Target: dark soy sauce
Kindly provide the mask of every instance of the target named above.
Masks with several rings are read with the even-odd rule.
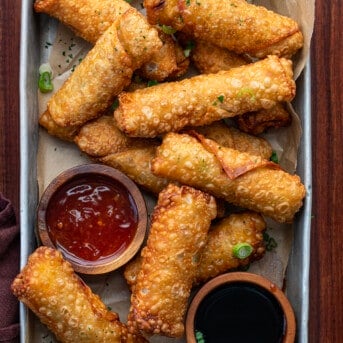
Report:
[[[200,304],[196,314],[194,326],[196,331],[202,332],[206,343],[277,343],[282,342],[284,333],[285,324],[284,315],[281,307],[276,298],[261,287],[245,282],[234,282],[217,288],[206,296]]]

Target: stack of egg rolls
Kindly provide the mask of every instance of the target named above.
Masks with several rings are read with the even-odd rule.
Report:
[[[251,4],[243,0],[224,0],[220,1],[214,0],[201,1],[195,0],[145,0],[144,4],[149,22],[153,24],[159,23],[169,25],[195,39],[201,39],[240,54],[246,53],[257,58],[262,58],[272,54],[285,57],[290,57],[303,46],[303,36],[297,23],[292,19],[268,10],[264,7]]]
[[[48,113],[43,114],[44,119],[39,122],[48,129],[51,134],[57,133],[60,138],[64,128],[66,133],[64,138],[71,140],[69,128],[73,128],[72,134],[81,126],[88,121],[99,116],[105,112],[113,102],[115,97],[130,83],[134,70],[149,60],[152,54],[158,50],[162,44],[155,29],[149,25],[143,15],[133,8],[131,8],[119,16],[97,41],[94,46],[63,85],[50,99],[48,103]],[[50,118],[53,124],[47,125],[47,118]],[[57,127],[56,131],[52,130]]]
[[[34,4],[35,11],[39,13],[45,13],[56,18],[64,24],[72,29],[74,33],[89,42],[95,44],[100,37],[111,25],[117,18],[128,10],[132,8],[128,1],[122,0],[36,0]],[[143,77],[153,80],[162,81],[168,78],[178,77],[187,71],[189,62],[182,52],[182,49],[176,43],[171,36],[163,33],[163,31],[159,30],[159,36],[163,43],[162,47],[151,55],[150,59],[142,64],[136,72]]]

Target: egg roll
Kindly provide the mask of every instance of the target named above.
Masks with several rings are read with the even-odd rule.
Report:
[[[39,247],[29,257],[27,264],[13,282],[11,288],[15,296],[33,311],[39,318],[56,336],[59,341],[67,343],[82,342],[147,342],[142,337],[134,336],[128,332],[126,325],[121,323],[117,314],[108,310],[106,306],[74,272],[70,263],[63,259],[61,252],[48,247]]]
[[[173,337],[181,337],[184,333],[184,318],[191,289],[199,263],[199,253],[205,244],[208,230],[212,219],[216,216],[216,204],[214,198],[205,193],[187,186],[178,186],[170,184],[159,194],[158,201],[153,213],[151,226],[147,244],[142,251],[142,265],[131,298],[131,305],[128,320],[128,326],[131,331],[141,330],[149,334],[158,334]]]
[[[145,0],[144,4],[149,22],[153,24],[158,23],[168,25],[179,31],[183,32],[193,38],[203,40],[240,54],[246,53],[254,57],[261,58],[271,54],[289,58],[297,52],[303,45],[303,36],[297,23],[292,19],[269,10],[264,7],[251,4],[243,0],[225,0],[221,1],[213,0],[202,1],[196,0]]]
[[[266,131],[271,128],[279,128],[288,126],[292,123],[292,118],[290,113],[287,109],[285,103],[279,103],[267,110],[262,110],[255,112],[249,112],[242,115],[234,118],[237,125],[240,130],[249,134],[258,135]]]
[[[133,71],[147,61],[153,52],[157,51],[162,44],[155,29],[149,26],[144,17],[133,7],[120,16],[106,31],[99,39],[94,46],[63,85],[50,99],[48,103],[48,110],[53,121],[58,125],[64,127],[81,125],[88,121],[101,115],[112,104],[115,97],[121,91],[130,83]]]
[[[119,105],[114,114],[118,127],[129,136],[146,137],[153,137],[171,131],[177,131],[186,126],[202,126],[224,118],[233,117],[251,111],[255,111],[265,108],[270,108],[280,101],[291,101],[295,95],[295,83],[293,79],[292,61],[269,55],[266,59],[240,67],[214,74],[199,75],[184,80],[159,84],[152,87],[137,90],[133,92],[123,92],[118,95]]]
[[[155,156],[157,145],[152,143],[150,146],[132,148],[117,153],[113,153],[103,157],[99,158],[99,162],[115,168],[121,171],[140,186],[147,191],[154,194],[157,194],[168,185],[169,181],[168,179],[156,176],[151,171],[151,162]]]
[[[232,214],[211,225],[208,235],[207,241],[202,251],[199,265],[196,272],[196,277],[193,286],[205,282],[210,279],[221,274],[241,267],[245,267],[263,257],[266,249],[264,245],[263,234],[266,228],[266,224],[262,216],[254,212],[246,211]],[[131,290],[132,290],[136,283],[137,277],[141,267],[142,257],[138,256],[126,265],[124,271],[124,276]],[[250,244],[252,248],[252,252],[248,257],[241,259],[234,256],[233,249],[235,244],[246,243]]]
[[[269,142],[265,139],[261,137],[258,137],[247,134],[233,127],[229,126],[223,121],[218,121],[209,125],[193,128],[198,132],[207,138],[211,139],[217,142],[221,146],[230,148],[238,150],[242,152],[246,152],[252,155],[262,156],[263,158],[268,159],[271,157],[273,151],[271,146]]]
[[[149,146],[155,141],[151,139],[137,138],[129,137],[117,128],[113,116],[104,115],[83,125],[74,139],[74,141],[81,151],[92,157],[97,158],[103,157],[115,153],[124,151],[129,149],[138,148]]]
[[[192,60],[201,73],[215,73],[224,70],[229,70],[232,68],[247,64],[251,62],[244,56],[238,55],[226,49],[215,46],[207,42],[200,41],[195,43],[195,47],[192,51],[191,56]],[[262,109],[258,111],[245,113],[242,115],[234,117],[235,122],[240,130],[250,134],[257,135],[262,133],[271,128],[278,128],[288,126],[291,124],[291,116],[284,103],[278,103],[269,109]]]
[[[212,140],[202,138],[198,136],[186,134],[169,133],[164,138],[162,144],[157,148],[156,156],[152,162],[152,171],[155,175],[173,180],[200,189],[237,206],[261,213],[279,222],[292,222],[295,215],[301,207],[305,193],[305,188],[298,176],[289,174],[276,164],[257,156],[220,146]]]
[[[64,24],[73,30],[74,33],[89,42],[95,44],[99,38],[111,25],[117,18],[132,7],[128,1],[120,0],[36,0],[34,4],[35,11],[39,13],[45,13],[56,18]],[[163,43],[162,49],[152,54],[149,61],[143,64],[140,68],[139,74],[151,80],[162,81],[168,77],[172,77],[178,71],[182,74],[187,71],[189,62],[184,55],[181,61],[179,52],[182,51],[179,45],[172,39],[170,35],[164,34],[160,29],[159,35]]]

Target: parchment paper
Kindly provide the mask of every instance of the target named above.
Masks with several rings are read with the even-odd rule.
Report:
[[[42,127],[39,134],[39,144],[37,160],[39,192],[41,194],[54,177],[64,170],[73,166],[92,162],[86,156],[82,154],[74,144],[62,141],[49,135]],[[91,47],[88,43],[77,37],[68,29],[60,23],[55,39],[51,47],[49,45],[50,55],[47,61],[53,69],[54,92],[46,95],[38,93],[39,101],[39,113],[45,112],[46,104],[51,95],[59,88]],[[291,225],[281,225],[267,218],[267,233],[277,241],[277,248],[266,253],[265,257],[261,260],[252,264],[248,271],[260,274],[268,278],[280,287],[282,287],[293,237],[293,229]],[[261,5],[294,19],[299,23],[305,39],[304,47],[293,60],[295,79],[299,76],[307,61],[314,22],[314,0],[258,0],[249,2]],[[126,322],[129,305],[130,294],[122,275],[122,270],[98,276],[81,276],[85,281],[102,299],[111,309],[119,314],[122,322]],[[270,142],[273,148],[277,152],[281,166],[291,173],[295,172],[297,161],[297,153],[302,132],[301,122],[298,116],[289,104],[293,119],[290,127],[270,131],[264,135]],[[31,332],[30,342],[56,342],[52,334],[35,318]],[[157,336],[152,338],[151,342],[163,343],[172,342],[187,342],[183,339],[173,339]],[[146,196],[147,208],[151,214],[155,203],[152,197]],[[132,4],[142,11],[141,1],[133,1]]]

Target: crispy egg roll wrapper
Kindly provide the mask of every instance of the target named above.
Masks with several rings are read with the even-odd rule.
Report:
[[[205,244],[208,230],[212,219],[216,216],[216,206],[214,198],[205,193],[187,186],[178,187],[170,183],[159,195],[158,201],[153,213],[151,226],[147,244],[142,251],[142,266],[137,278],[137,282],[131,297],[131,306],[128,321],[129,330],[141,330],[150,334],[159,334],[174,337],[181,337],[184,333],[184,316],[186,312],[192,285],[194,281],[199,262],[199,253]]]
[[[157,150],[156,157],[152,163],[152,172],[158,176],[168,178],[195,187],[235,205],[261,213],[279,222],[292,222],[302,203],[305,193],[305,188],[297,175],[292,175],[280,169],[275,169],[276,165],[252,155],[228,148],[216,145],[214,141],[205,139],[205,145],[196,138],[186,134],[169,133],[164,137],[162,145]],[[241,175],[230,178],[224,168],[232,169],[234,173],[239,171]],[[208,146],[215,147],[217,151],[211,151]],[[220,160],[218,157],[220,152]]]
[[[108,310],[106,306],[74,272],[69,262],[65,261],[59,251],[46,247],[40,247],[30,255],[27,264],[13,282],[11,287],[14,295],[34,312],[45,325],[55,334],[57,339],[62,342],[119,342],[147,342],[141,337],[134,337],[128,333],[127,327],[120,322],[117,314]]]
[[[198,132],[207,138],[211,139],[215,141],[220,145],[226,147],[234,149],[254,155],[261,156],[266,159],[270,158],[272,154],[272,148],[270,144],[267,140],[263,138],[250,135],[243,132],[233,127],[228,126],[222,121],[218,121],[209,125],[193,128]]]
[[[131,93],[123,92],[119,95],[119,107],[115,110],[114,114],[118,127],[128,135],[142,137],[153,137],[171,131],[177,131],[186,126],[202,126],[221,119],[236,116],[251,111],[255,111],[265,108],[270,108],[278,102],[292,100],[295,94],[295,83],[293,79],[292,61],[274,56],[270,56],[264,60],[244,66],[213,74],[199,75],[185,80],[159,84],[152,87],[137,90]]]
[[[81,125],[70,126],[64,127],[59,125],[52,119],[50,114],[48,110],[44,111],[39,118],[39,124],[46,129],[49,134],[57,137],[63,140],[69,141],[72,142],[77,134],[81,127]]]
[[[232,214],[211,225],[208,235],[207,241],[202,252],[199,267],[197,268],[195,284],[203,283],[209,279],[219,275],[223,273],[240,267],[244,267],[257,260],[261,259],[264,255],[265,249],[263,237],[263,233],[266,228],[266,224],[262,216],[254,212],[247,211],[240,213]],[[137,277],[141,267],[142,257],[138,256],[127,264],[124,271],[124,276],[131,290],[136,283]],[[233,247],[240,243],[249,243],[253,248],[251,255],[244,259],[239,259],[233,255]]]
[[[250,112],[234,118],[235,121],[240,130],[249,134],[258,135],[264,132],[270,128],[279,128],[291,125],[292,119],[291,114],[287,109],[284,103],[278,103],[270,109],[266,110],[262,110],[255,112]]]
[[[93,157],[103,157],[115,153],[134,148],[138,148],[150,146],[152,143],[156,144],[156,140],[141,138],[133,138],[126,135],[121,131],[118,128],[115,123],[113,116],[104,115],[83,125],[74,139],[75,142],[80,150]]]
[[[162,44],[155,29],[149,26],[144,17],[136,10],[132,8],[119,17],[98,40],[96,44],[90,51],[63,85],[49,100],[48,109],[53,120],[60,126],[70,126],[81,125],[88,121],[101,115],[112,103],[115,96],[129,84],[134,70],[148,60],[153,52],[157,51]]]
[[[191,58],[201,73],[215,73],[222,70],[226,70],[243,65],[248,64],[249,60],[226,49],[215,46],[207,42],[199,41],[196,44],[191,54]],[[291,115],[287,110],[284,103],[278,103],[270,109],[264,109],[253,112],[249,112],[234,118],[240,130],[250,134],[257,135],[262,133],[271,128],[278,128],[288,126],[291,124]]]
[[[72,29],[74,33],[89,42],[95,44],[100,37],[111,25],[117,18],[128,10],[132,8],[128,2],[123,0],[35,0],[34,7],[37,12],[45,13],[60,20],[64,24]],[[159,34],[163,44],[161,49],[152,54],[149,62],[144,63],[140,69],[140,75],[152,80],[162,81],[169,77],[174,77],[174,74],[184,74],[188,68],[189,60],[184,57],[180,61],[180,46],[169,36],[160,31]]]
[[[155,156],[157,145],[153,145],[149,146],[129,149],[121,152],[110,154],[99,159],[100,162],[115,168],[121,171],[144,189],[154,194],[158,194],[164,188],[169,184],[169,180],[165,178],[159,177],[153,174],[151,170],[151,162]]]
[[[271,54],[287,57],[291,56],[303,46],[303,36],[297,23],[292,19],[266,9],[265,7],[253,5],[241,0],[226,0],[222,1],[212,0],[202,1],[190,0],[145,0],[144,2],[149,22],[153,24],[159,23],[169,25],[193,38],[203,40],[240,54],[246,53],[257,58],[262,58]]]

